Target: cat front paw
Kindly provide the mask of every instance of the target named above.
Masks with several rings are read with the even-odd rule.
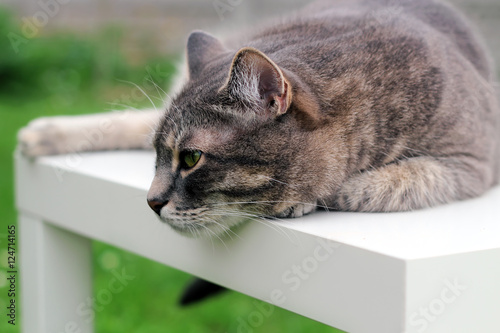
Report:
[[[282,212],[277,215],[277,217],[282,218],[295,218],[303,216],[308,214],[311,213],[316,210],[316,203],[310,203],[312,204],[304,203],[300,203],[289,207]]]
[[[45,117],[43,118],[39,118],[32,121],[18,132],[18,145],[20,152],[26,156],[32,156],[55,155],[65,153],[63,146],[67,135],[62,125],[64,121],[59,117]]]
[[[138,112],[131,110],[124,111],[85,115],[48,117],[35,119],[18,132],[19,149],[22,154],[34,157],[38,156],[121,149],[151,149],[151,141],[147,139],[151,132],[151,128],[155,127],[162,114],[155,110],[147,110]]]
[[[344,184],[337,195],[335,202],[335,208],[341,211],[362,211],[367,212],[374,211],[378,211],[377,202],[373,198],[377,198],[377,191],[379,191],[379,198],[385,195],[384,191],[385,187],[381,184],[375,183],[371,185],[368,171],[363,174],[353,177]]]

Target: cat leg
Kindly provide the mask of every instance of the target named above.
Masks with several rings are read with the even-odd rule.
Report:
[[[333,206],[346,211],[386,212],[393,211],[405,211],[428,207],[477,196],[484,192],[489,186],[490,170],[480,167],[482,162],[470,157],[464,156],[456,158],[417,157],[399,161],[376,169],[364,171],[348,179],[346,183],[342,186],[339,193],[334,201]]]
[[[25,127],[20,130],[18,134],[19,149],[25,156],[35,156],[61,154],[89,151],[111,150],[118,149],[146,149],[151,147],[151,135],[160,119],[162,113],[155,110],[147,110],[143,111],[125,111],[79,116],[60,116],[39,118],[32,121]]]
[[[183,292],[179,301],[179,305],[186,306],[194,304],[219,294],[227,290],[226,288],[200,278],[194,278],[194,280],[189,283],[189,285],[184,288]]]

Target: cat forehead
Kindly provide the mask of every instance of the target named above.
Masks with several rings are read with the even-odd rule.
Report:
[[[163,139],[163,144],[167,146],[170,149],[175,151],[192,150],[200,150],[206,152],[216,151],[218,149],[222,146],[226,145],[234,139],[236,135],[236,130],[225,126],[220,128],[210,127],[195,127],[179,132],[169,132]]]
[[[219,96],[216,91],[204,94],[199,91],[197,95],[195,92],[188,93],[190,89],[186,88],[168,107],[161,127],[159,133],[162,136],[160,140],[171,149],[179,150],[188,149],[193,149],[205,151],[210,151],[228,143],[235,138],[249,127],[248,118],[243,116],[245,112],[237,111],[238,106],[227,102],[223,96]]]
[[[208,152],[216,150],[220,147],[226,145],[235,138],[236,131],[234,129],[226,128],[214,129],[216,128],[200,128],[192,131],[190,136],[188,136],[186,141],[180,143],[189,149],[195,149]]]

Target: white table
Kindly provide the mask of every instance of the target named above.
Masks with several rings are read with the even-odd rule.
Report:
[[[463,333],[500,333],[500,188],[494,189],[481,198],[410,213],[377,214],[321,212],[298,219],[269,224],[251,223],[238,231],[239,237],[222,245],[216,242],[182,237],[160,222],[146,204],[146,193],[153,175],[154,153],[135,151],[98,153],[40,158],[35,161],[16,156],[16,182],[21,248],[23,332],[36,333],[73,332],[78,327],[81,333],[93,332],[92,324],[77,313],[78,308],[91,294],[91,238],[108,243],[225,286],[352,333],[412,333],[416,332]],[[249,326],[258,324],[259,308],[245,317]]]

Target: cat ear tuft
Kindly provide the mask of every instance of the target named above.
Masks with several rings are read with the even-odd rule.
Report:
[[[189,71],[189,75],[190,79],[198,77],[200,73],[208,62],[212,60],[221,54],[227,51],[220,41],[218,39],[207,33],[202,31],[193,31],[188,38],[187,47],[187,56]]]
[[[228,79],[226,85],[220,89],[225,90],[234,98],[253,108],[262,115],[273,118],[286,113],[291,103],[291,88],[282,71],[272,60],[259,50],[249,47],[245,47],[237,52],[233,60]]]

